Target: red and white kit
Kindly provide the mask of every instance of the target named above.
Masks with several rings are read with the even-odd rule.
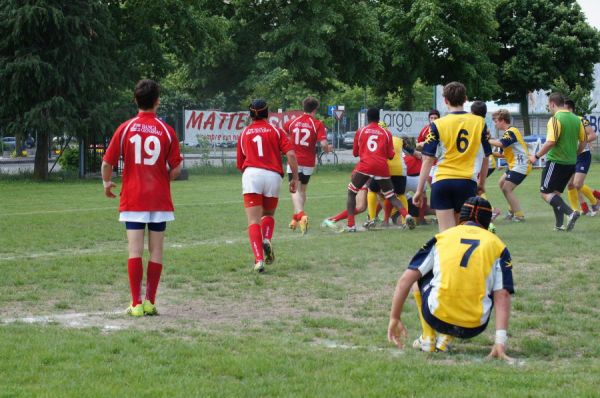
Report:
[[[321,121],[306,113],[296,118],[290,120],[284,125],[284,129],[291,141],[297,157],[300,172],[306,175],[311,175],[316,162],[316,146],[318,142],[327,139],[325,128]],[[290,173],[289,165],[287,172]]]
[[[183,159],[180,152],[178,139],[173,128],[157,118],[155,112],[139,112],[136,117],[125,122],[118,127],[113,136],[103,159],[114,167],[121,156],[123,160],[122,186],[119,209],[121,213],[120,221],[159,222],[172,220],[174,209],[171,196],[169,170],[177,167]],[[147,219],[148,213],[141,219],[135,215],[139,212],[154,212],[159,215],[159,219]],[[128,215],[134,216],[130,220]]]
[[[360,160],[353,171],[371,176],[377,179],[380,177],[385,178],[390,178],[388,159],[394,158],[394,151],[391,133],[377,124],[377,122],[373,122],[363,127],[356,132],[354,139],[353,153],[355,157],[359,156]]]
[[[243,172],[242,183],[244,194],[260,194],[266,197],[278,197],[283,174],[282,161],[281,155],[293,149],[292,145],[282,130],[270,124],[264,118],[255,121],[245,128],[239,136],[237,150],[237,168]]]

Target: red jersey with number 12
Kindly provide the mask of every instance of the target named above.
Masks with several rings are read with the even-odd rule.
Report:
[[[115,132],[103,159],[108,164],[116,166],[120,157],[123,157],[122,189],[120,196],[120,211],[174,211],[170,190],[170,180],[167,164],[171,169],[177,167],[182,161],[178,140],[173,128],[157,118],[155,112],[139,112],[137,116],[120,125]]]
[[[284,126],[285,131],[288,135],[293,145],[298,161],[299,166],[314,167],[316,158],[316,143],[327,139],[325,128],[321,121],[306,113],[298,117],[287,122]]]
[[[363,174],[384,177],[389,177],[390,173],[387,160],[394,158],[394,153],[392,137],[391,133],[374,122],[363,127],[356,132],[354,139],[353,154],[360,157],[360,159],[354,170]]]
[[[292,145],[282,130],[270,124],[264,119],[260,119],[253,122],[243,130],[238,139],[237,154],[237,168],[243,171],[248,167],[260,168],[273,171],[283,176],[283,171],[281,158],[281,154],[294,149]]]

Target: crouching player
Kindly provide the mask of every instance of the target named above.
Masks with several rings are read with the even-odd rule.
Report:
[[[414,292],[422,328],[421,336],[413,343],[413,347],[429,352],[437,351],[447,351],[454,337],[471,338],[483,332],[486,328],[490,318],[492,307],[496,306],[496,338],[490,356],[507,360],[511,360],[506,354],[507,332],[510,309],[510,294],[514,293],[511,260],[508,249],[498,237],[487,230],[492,216],[491,203],[480,197],[471,197],[462,206],[460,214],[460,224],[439,233],[422,247],[412,259],[407,269],[398,281],[392,303],[388,333],[388,340],[401,348],[407,332],[401,320],[403,306],[412,285],[417,281],[419,290]]]
[[[163,266],[163,245],[166,222],[174,220],[173,207],[170,190],[170,180],[176,179],[181,170],[182,157],[180,153],[178,140],[174,130],[156,117],[156,111],[160,103],[159,96],[160,86],[153,80],[141,80],[136,85],[134,95],[139,111],[138,115],[119,126],[113,136],[103,159],[102,174],[105,195],[110,198],[116,198],[111,189],[116,186],[111,180],[113,168],[118,164],[119,158],[123,159],[122,187],[119,208],[120,214],[119,221],[126,223],[129,252],[128,270],[132,301],[127,311],[131,316],[156,315],[155,298]],[[141,300],[141,287],[143,276],[142,258],[144,247],[144,238],[146,226],[149,232],[148,247],[150,254],[147,270],[145,301]]]
[[[296,192],[299,180],[297,159],[292,145],[283,130],[268,124],[268,105],[263,99],[257,99],[252,102],[249,108],[252,123],[245,128],[239,136],[237,148],[237,168],[243,172],[242,183],[244,202],[248,223],[248,236],[255,259],[254,271],[263,272],[265,264],[273,264],[275,257],[271,242],[275,224],[274,215],[278,202],[279,192],[283,175],[283,170],[281,158],[282,153],[286,154],[292,175],[289,184],[289,192]]]

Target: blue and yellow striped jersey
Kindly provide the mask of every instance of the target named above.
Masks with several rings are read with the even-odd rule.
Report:
[[[529,154],[527,145],[524,141],[520,132],[516,127],[510,126],[505,132],[500,140],[500,141],[504,147],[504,154],[510,171],[514,171],[526,175],[531,171],[532,167],[528,159]]]
[[[467,223],[449,229],[436,235],[413,258],[407,268],[417,270],[424,276],[429,273],[433,273],[430,285],[431,290],[427,304],[432,315],[446,323],[467,328],[474,328],[485,324],[488,320],[493,306],[492,291],[505,289],[514,294],[511,258],[508,250],[503,242],[494,234],[475,224]]]
[[[423,154],[437,157],[438,161],[433,176],[433,182],[445,179],[469,179],[476,181],[482,165],[483,158],[491,155],[491,147],[488,141],[487,128],[484,118],[462,111],[464,112],[453,112],[433,122],[430,127],[430,131],[424,143]]]

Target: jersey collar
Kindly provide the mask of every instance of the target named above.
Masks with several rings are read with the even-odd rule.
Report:
[[[458,111],[448,112],[451,114],[457,114],[455,115],[465,114],[468,112],[466,111],[462,110],[464,111]]]
[[[156,113],[152,111],[139,111],[138,113],[138,117],[144,117],[142,116],[151,117],[156,117]]]

